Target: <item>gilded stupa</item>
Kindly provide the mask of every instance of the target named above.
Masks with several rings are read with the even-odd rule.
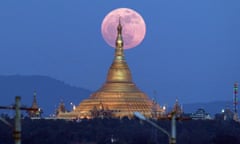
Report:
[[[30,118],[35,117],[40,117],[42,112],[37,103],[37,98],[36,100],[37,93],[35,89],[34,92],[33,97],[34,95],[32,104],[31,108],[34,109],[38,109],[38,111],[34,110],[30,110],[29,109],[28,114]]]
[[[73,111],[68,114],[69,117],[82,118],[107,117],[113,117],[117,118],[128,117],[133,117],[133,113],[137,111],[140,112],[147,117],[151,117],[156,114],[158,115],[163,112],[159,105],[150,100],[149,97],[138,88],[137,87],[132,80],[131,72],[129,68],[125,59],[124,52],[124,44],[122,36],[122,26],[119,18],[119,23],[117,27],[117,36],[115,44],[116,44],[115,53],[114,59],[109,69],[107,76],[106,81],[101,88],[92,94],[89,98],[82,101]]]

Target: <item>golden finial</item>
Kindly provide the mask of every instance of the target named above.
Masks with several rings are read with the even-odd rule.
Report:
[[[123,44],[122,33],[122,28],[121,21],[121,17],[119,17],[119,23],[117,27],[117,35],[116,44],[116,48],[123,48]]]
[[[122,28],[121,21],[121,17],[119,17],[119,23],[117,28],[118,32],[118,36],[120,34],[121,36],[122,32]]]

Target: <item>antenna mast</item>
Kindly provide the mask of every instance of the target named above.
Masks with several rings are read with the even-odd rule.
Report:
[[[234,84],[234,103],[233,101],[234,107],[234,120],[238,120],[238,84],[236,81]]]

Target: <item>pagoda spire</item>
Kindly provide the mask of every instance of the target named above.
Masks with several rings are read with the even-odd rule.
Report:
[[[119,17],[119,22],[117,28],[117,37],[115,42],[116,46],[115,53],[115,60],[124,60],[124,55],[123,48],[124,44],[122,36],[122,28],[121,21],[121,17]]]
[[[119,16],[119,22],[117,28],[117,34],[115,44],[116,44],[115,53],[114,59],[112,64],[108,72],[107,79],[107,84],[111,83],[122,82],[127,82],[132,83],[132,78],[131,73],[125,59],[124,52],[124,47],[123,49],[124,44],[122,34],[122,30],[123,28],[121,24],[121,20]]]
[[[31,108],[39,109],[37,102],[37,101],[36,97],[37,93],[35,89],[33,95],[33,100]],[[28,110],[29,117],[39,117],[41,115],[41,111],[37,111],[31,110],[29,112]]]
[[[33,95],[34,96],[32,106],[34,108],[38,108],[38,106],[36,98],[37,93],[35,89]]]

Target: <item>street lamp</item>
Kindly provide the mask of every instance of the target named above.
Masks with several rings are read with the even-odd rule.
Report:
[[[174,113],[173,112],[171,123],[171,129],[172,127],[171,135],[164,129],[155,123],[150,120],[144,116],[139,112],[134,112],[134,115],[141,120],[145,121],[150,124],[154,127],[158,129],[167,135],[169,139],[169,143],[172,144],[176,144],[176,118]]]
[[[72,101],[70,104],[72,107],[73,112],[76,108],[76,107],[73,103]]]

